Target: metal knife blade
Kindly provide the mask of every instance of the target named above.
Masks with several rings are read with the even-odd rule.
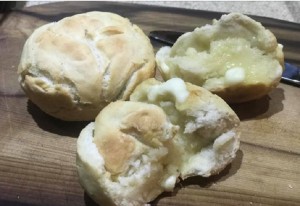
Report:
[[[176,41],[183,33],[184,32],[173,31],[169,31],[159,30],[157,31],[152,31],[149,33],[149,37],[153,40],[160,42],[167,45],[172,46]],[[300,87],[300,67],[294,64],[289,63],[285,62],[285,69],[282,75],[281,82],[289,84]]]

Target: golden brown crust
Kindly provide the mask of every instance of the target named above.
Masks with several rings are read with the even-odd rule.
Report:
[[[216,94],[222,98],[227,102],[236,103],[240,103],[253,100],[254,99],[258,99],[262,97],[268,93],[274,88],[277,86],[279,82],[274,83],[276,84],[272,85],[268,85],[260,83],[249,85],[240,85],[233,87],[225,88],[221,90],[217,90],[213,91],[212,92]]]
[[[32,101],[48,114],[64,120],[90,120],[94,119],[101,109],[110,102],[119,99],[127,99],[137,84],[154,75],[155,63],[154,58],[153,49],[147,36],[136,25],[132,25],[129,20],[122,17],[116,14],[103,12],[90,12],[65,18],[57,22],[45,25],[35,30],[25,43],[18,71],[21,86]]]
[[[162,110],[154,105],[149,105],[144,103],[128,102],[118,101],[110,104],[102,110],[95,120],[95,124],[94,141],[103,157],[105,162],[106,169],[112,174],[119,174],[123,172],[127,169],[129,161],[137,150],[142,148],[137,148],[136,139],[148,147],[154,147],[163,146],[161,138],[165,135],[164,131],[166,126],[167,118]]]

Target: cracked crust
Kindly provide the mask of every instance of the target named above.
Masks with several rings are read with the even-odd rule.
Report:
[[[113,13],[101,12],[90,12],[65,18],[57,22],[48,24],[36,29],[26,42],[24,46],[21,59],[18,70],[20,85],[30,99],[44,111],[49,114],[60,119],[80,121],[94,119],[101,109],[110,102],[119,99],[123,100],[127,99],[137,84],[154,75],[155,63],[153,49],[147,36],[135,25],[131,24],[129,20]]]

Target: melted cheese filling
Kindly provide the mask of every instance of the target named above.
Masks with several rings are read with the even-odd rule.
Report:
[[[151,102],[155,102],[158,98],[166,96],[170,96],[174,98],[175,101],[180,103],[184,102],[189,95],[189,93],[183,80],[178,78],[173,78],[164,83],[160,85],[156,85],[152,87],[151,88],[148,94],[148,98]]]

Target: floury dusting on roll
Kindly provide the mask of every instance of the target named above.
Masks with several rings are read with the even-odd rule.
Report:
[[[155,76],[155,63],[153,49],[149,39],[138,26],[134,25],[127,19],[116,14],[105,12],[89,12],[65,18],[57,22],[47,24],[35,30],[25,43],[23,50],[21,59],[18,70],[20,85],[31,101],[48,114],[60,119],[74,121],[93,120],[97,115],[101,109],[111,102],[119,99],[126,100],[137,85],[147,78]]]

